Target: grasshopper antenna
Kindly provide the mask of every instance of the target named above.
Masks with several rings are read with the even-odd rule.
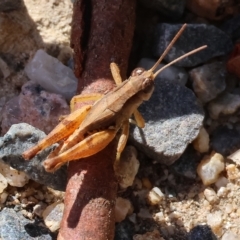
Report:
[[[161,56],[151,69],[147,70],[150,72],[153,72],[161,62],[168,53],[169,51],[177,40],[181,35],[182,33],[185,29],[187,25],[186,23],[185,23],[178,32],[167,47]]]
[[[155,73],[154,73],[153,77],[154,75],[154,78],[161,72],[168,67],[181,60],[184,58],[189,56],[206,48],[207,48],[207,45],[204,45],[185,54],[180,57],[179,57],[171,62],[164,66]]]

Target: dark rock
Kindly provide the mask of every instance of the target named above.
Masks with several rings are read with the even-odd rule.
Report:
[[[179,158],[185,150],[189,143],[191,143],[197,136],[201,127],[204,116],[204,112],[198,103],[194,93],[189,89],[179,84],[163,80],[155,82],[155,90],[150,100],[142,104],[139,109],[145,119],[146,123],[145,128],[141,129],[135,126],[132,126],[132,144],[136,146],[139,150],[144,152],[149,157],[159,162],[169,165],[171,164]]]
[[[197,168],[198,164],[201,159],[202,156],[190,145],[178,160],[171,166],[174,171],[179,175],[183,176],[190,179],[196,179],[197,175]]]
[[[54,173],[50,173],[46,172],[41,163],[42,161],[46,159],[52,148],[49,148],[37,154],[34,158],[29,161],[24,160],[21,155],[24,151],[35,145],[39,140],[45,137],[45,134],[41,131],[25,123],[12,125],[12,126],[9,130],[0,140],[0,158],[6,163],[17,170],[25,172],[29,177],[35,181],[55,189],[59,190],[64,191],[66,187],[67,178],[66,167],[61,168]]]
[[[226,157],[228,156],[240,148],[240,133],[238,130],[234,129],[230,129],[225,126],[220,126],[212,133],[211,140],[211,145],[213,150],[221,154]]]
[[[175,20],[180,18],[182,15],[185,8],[186,2],[185,0],[154,0],[150,1],[146,0],[141,0],[141,2],[146,8],[150,8],[160,13],[160,14]]]
[[[217,240],[216,236],[214,234],[211,229],[208,225],[200,225],[196,226],[190,231],[187,239],[190,240]]]
[[[240,14],[237,15],[230,19],[224,22],[222,26],[221,27],[221,28],[224,32],[230,36],[233,41],[234,42],[240,38]]]
[[[23,216],[21,213],[17,213],[12,209],[8,208],[4,208],[0,213],[0,236],[1,240],[13,240],[22,239],[35,240],[33,239],[42,240],[51,240],[53,239],[50,232],[49,232],[47,228],[41,227],[42,223],[38,223],[25,218]]]
[[[0,3],[0,12],[6,12],[20,9],[23,5],[23,4],[22,0],[1,0]]]
[[[227,72],[225,65],[223,62],[212,62],[214,63],[206,64],[204,65],[193,69],[189,72],[191,80],[192,80],[193,84],[193,88],[195,93],[202,103],[205,103],[210,101],[215,98],[218,94],[224,91],[226,87],[226,83],[225,83]]]
[[[224,55],[228,53],[232,50],[233,46],[231,39],[221,30],[212,25],[202,24],[188,24],[188,26],[169,52],[165,58],[166,62],[170,62],[186,53],[199,47],[205,45],[209,46],[207,48],[180,61],[176,63],[176,66],[188,67],[192,67],[205,62],[215,57]],[[154,56],[159,57],[163,52],[169,44],[182,25],[178,24],[171,24],[164,23],[157,25],[153,42],[153,46],[152,51]]]
[[[134,224],[128,220],[127,219],[121,222],[116,225],[115,234],[114,240],[131,240],[133,239],[133,235],[135,234]]]

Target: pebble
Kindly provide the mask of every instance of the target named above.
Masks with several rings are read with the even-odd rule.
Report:
[[[240,175],[239,169],[237,168],[235,164],[229,164],[226,168],[228,179],[231,180],[239,179]]]
[[[193,69],[189,72],[190,78],[192,82],[193,89],[197,96],[203,104],[204,104],[212,100],[217,97],[220,93],[224,91],[226,87],[226,83],[225,83],[227,72],[225,65],[223,62],[212,62],[214,63],[205,64],[202,66]]]
[[[22,172],[19,171],[13,168],[6,164],[2,161],[0,159],[0,172],[6,179],[9,185],[18,187],[22,187],[26,184],[28,183],[29,179],[28,175],[26,173]]]
[[[133,185],[133,182],[138,171],[140,163],[139,162],[137,158],[137,150],[132,146],[127,146],[124,150],[121,155],[120,161],[114,164],[115,175],[117,176],[118,180],[118,182],[121,188],[124,189],[128,187]]]
[[[218,119],[221,115],[225,116],[233,114],[237,111],[240,106],[240,95],[238,94],[234,94],[226,92],[222,95],[218,97],[212,101],[208,104],[208,111],[212,119]]]
[[[48,205],[43,202],[38,202],[33,208],[33,214],[37,215],[38,217],[42,217],[43,212],[46,208],[47,206]]]
[[[212,204],[216,202],[218,199],[216,192],[211,188],[207,188],[204,190],[204,194],[208,202]]]
[[[145,188],[150,190],[152,188],[152,184],[150,180],[148,179],[150,178],[145,178],[147,177],[143,178],[142,179],[142,186]]]
[[[59,94],[63,96],[69,100],[75,95],[77,87],[77,80],[72,70],[64,65],[57,59],[49,55],[43,50],[39,49],[35,54],[33,58],[29,61],[25,68],[25,72],[29,78],[29,79],[34,81],[44,88],[47,91]]]
[[[0,203],[2,204],[6,202],[8,195],[9,194],[5,191],[3,191],[0,195]]]
[[[228,191],[226,187],[220,187],[217,192],[217,196],[220,197],[226,197],[228,193]]]
[[[6,104],[2,112],[2,121],[1,126],[2,130],[2,134],[5,134],[13,124],[21,123],[24,122],[34,126],[34,127],[38,128],[48,134],[59,122],[59,118],[61,115],[65,115],[69,114],[69,107],[65,99],[61,96],[57,94],[53,93],[46,92],[40,85],[32,81],[29,81],[22,86],[20,95],[9,100]]]
[[[193,142],[193,146],[195,150],[201,153],[203,153],[208,152],[209,148],[209,135],[205,128],[203,126],[200,130],[199,134],[195,140]]]
[[[198,166],[197,171],[198,174],[202,181],[204,185],[209,185],[216,182],[218,180],[219,176],[219,175],[224,169],[224,159],[222,155],[218,153],[214,153],[210,156],[205,156]]]
[[[211,229],[208,225],[198,225],[196,226],[192,229],[191,230],[188,235],[188,240],[217,240],[216,236],[214,234]]]
[[[228,230],[223,234],[223,235],[221,239],[222,240],[240,240],[240,236],[239,236],[232,232]]]
[[[115,222],[119,222],[123,221],[126,217],[126,216],[131,214],[133,209],[131,202],[127,199],[121,198],[123,197],[119,197],[116,199],[115,210]]]
[[[51,232],[55,232],[56,231],[60,228],[60,224],[62,219],[64,207],[64,203],[58,202],[56,202],[50,205],[43,211],[42,215],[45,225],[49,228]]]
[[[162,192],[158,187],[155,187],[148,193],[147,197],[148,203],[151,205],[157,205],[163,200],[165,196]]]
[[[232,42],[228,35],[215,26],[208,24],[188,24],[182,35],[174,45],[164,59],[168,62],[172,61],[178,57],[200,46],[207,45],[207,48],[184,59],[180,61],[175,64],[176,66],[187,67],[193,67],[200,64],[205,62],[213,58],[218,56],[222,56],[228,53],[232,50],[233,46]],[[182,25],[183,24],[175,24],[161,23],[156,26],[155,34],[152,45],[152,52],[156,58],[161,55]]]
[[[226,187],[229,182],[229,181],[226,177],[222,176],[221,177],[220,176],[216,182],[215,181],[215,186],[219,189],[222,187]]]
[[[213,150],[221,154],[225,157],[226,157],[233,153],[238,149],[240,149],[240,132],[239,130],[234,128],[232,129],[231,129],[226,126],[219,126],[213,131],[211,135],[211,146]]]
[[[169,165],[175,162],[182,155],[186,148],[197,136],[202,125],[204,114],[203,110],[192,91],[184,86],[164,80],[155,82],[155,89],[152,96],[148,102],[144,102],[139,108],[139,110],[143,116],[146,123],[144,129],[139,130],[138,126],[131,126],[132,135],[130,135],[130,139],[131,143],[152,159],[160,163]]]
[[[217,211],[213,213],[209,213],[207,216],[207,224],[211,227],[215,234],[220,232],[221,230],[222,225],[223,221],[222,217],[222,213],[221,211]]]
[[[43,151],[38,154],[30,161],[25,161],[21,155],[24,150],[28,149],[37,143],[41,139],[46,136],[43,132],[25,123],[13,125],[6,134],[2,137],[0,137],[0,159],[13,168],[19,171],[25,172],[28,176],[30,178],[39,183],[53,188],[59,190],[65,190],[67,181],[66,166],[64,166],[58,170],[53,173],[49,173],[45,171],[43,167],[40,163],[45,160],[52,148],[49,148]]]

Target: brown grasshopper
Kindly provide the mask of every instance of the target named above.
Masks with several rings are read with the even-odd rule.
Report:
[[[105,95],[98,94],[94,94],[83,96],[79,95],[74,97],[71,101],[70,106],[73,112],[62,120],[47,136],[36,145],[22,154],[23,158],[28,160],[35,156],[38,152],[55,143],[60,141],[60,144],[48,157],[43,163],[46,170],[50,172],[57,170],[60,166],[69,161],[75,160],[91,156],[97,153],[106,147],[114,138],[119,130],[122,129],[121,135],[117,147],[117,160],[126,145],[129,133],[129,120],[134,114],[135,122],[139,127],[143,128],[145,123],[143,118],[137,109],[142,102],[150,99],[154,89],[154,79],[159,73],[169,66],[184,58],[207,47],[205,46],[200,47],[178,58],[160,69],[154,73],[154,71],[187,26],[184,24],[159,59],[150,70],[146,70],[139,68],[135,69],[127,80],[122,82],[117,64],[111,63],[110,65],[111,71],[117,87]],[[97,100],[93,105],[87,105],[77,110],[73,111],[76,102],[84,101]]]

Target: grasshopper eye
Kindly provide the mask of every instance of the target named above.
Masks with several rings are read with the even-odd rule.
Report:
[[[141,67],[134,69],[131,74],[132,77],[141,75],[144,71],[145,73],[145,69],[143,68],[139,68]]]

